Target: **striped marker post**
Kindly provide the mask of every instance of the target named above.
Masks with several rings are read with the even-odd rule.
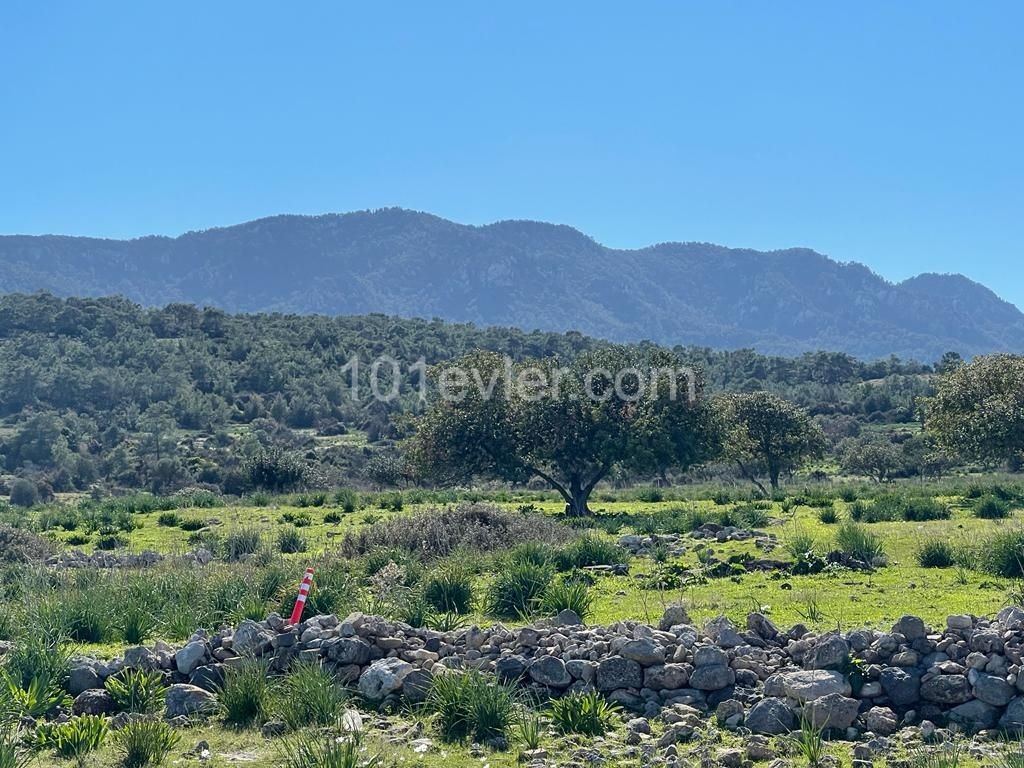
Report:
[[[311,586],[314,573],[314,568],[308,568],[305,573],[304,577],[300,586],[296,602],[290,618],[290,624],[297,625],[300,621]]]

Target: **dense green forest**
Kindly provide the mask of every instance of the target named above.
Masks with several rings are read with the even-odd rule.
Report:
[[[20,480],[45,499],[52,492],[146,488],[160,493],[200,485],[228,493],[244,493],[260,480],[260,463],[296,464],[295,478],[312,487],[344,484],[386,485],[402,481],[396,444],[409,431],[407,416],[420,409],[421,358],[427,366],[483,348],[516,359],[553,356],[565,360],[606,343],[575,333],[545,333],[373,315],[341,317],[229,313],[180,303],[148,310],[121,298],[61,299],[45,293],[0,297],[0,493],[9,493]],[[805,408],[824,428],[836,461],[855,438],[884,433],[887,448],[924,454],[917,432],[915,398],[930,392],[932,372],[959,361],[953,354],[934,364],[891,359],[865,363],[839,353],[808,353],[796,358],[769,357],[747,350],[725,352],[691,346],[673,351],[705,372],[709,393],[767,390]],[[398,396],[386,403],[371,397],[353,397],[353,376],[364,394],[371,384],[371,361],[384,354],[399,362]],[[377,372],[383,389],[392,387],[389,365]]]

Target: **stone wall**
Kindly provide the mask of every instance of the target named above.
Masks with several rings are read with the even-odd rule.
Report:
[[[321,660],[371,701],[423,700],[433,676],[464,668],[479,668],[554,697],[569,691],[596,690],[627,709],[651,718],[660,714],[669,726],[664,739],[682,739],[711,714],[725,728],[744,726],[756,734],[778,734],[797,728],[801,715],[848,738],[890,734],[905,725],[938,723],[975,731],[998,727],[1013,732],[1024,730],[1024,675],[1021,671],[1024,608],[1008,607],[991,620],[964,615],[949,616],[944,627],[931,629],[919,618],[905,615],[888,631],[861,629],[843,633],[813,634],[800,625],[782,632],[765,616],[751,613],[742,629],[723,617],[697,629],[681,607],[671,607],[657,627],[625,621],[606,627],[584,627],[568,612],[555,621],[514,629],[498,626],[440,633],[357,613],[348,617],[316,616],[293,628],[277,615],[210,635],[200,630],[180,649],[160,643],[151,648],[133,647],[114,663],[77,658],[69,681],[78,711],[104,711],[109,705],[101,690],[104,679],[126,666],[164,670],[172,684],[167,701],[168,717],[188,716],[211,708],[226,665],[238,664],[246,655],[264,658],[272,671],[283,671],[296,659]]]

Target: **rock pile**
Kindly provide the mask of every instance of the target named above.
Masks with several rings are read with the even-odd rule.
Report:
[[[583,627],[569,611],[554,621],[513,630],[499,625],[447,633],[412,627],[373,616],[315,616],[292,628],[278,615],[211,634],[199,631],[180,649],[159,643],[152,648],[131,648],[116,662],[76,659],[69,683],[79,711],[105,706],[96,692],[106,678],[126,667],[164,670],[172,685],[166,702],[169,718],[210,711],[225,668],[251,656],[266,659],[270,671],[283,671],[297,659],[320,660],[372,702],[422,701],[434,677],[457,669],[480,669],[531,688],[543,696],[557,697],[569,691],[595,690],[645,718],[659,716],[666,722],[665,743],[685,740],[710,715],[722,726],[771,736],[798,728],[800,716],[845,738],[889,735],[904,725],[948,724],[969,731],[998,728],[1015,733],[1024,732],[1024,608],[1009,607],[992,620],[965,615],[950,616],[942,629],[930,630],[919,617],[904,616],[887,632],[866,629],[816,635],[799,625],[783,632],[762,614],[750,613],[743,629],[722,616],[697,629],[681,607],[673,606],[656,627],[626,621],[603,627]]]

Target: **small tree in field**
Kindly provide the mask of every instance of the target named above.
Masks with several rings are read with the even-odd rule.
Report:
[[[862,437],[845,441],[842,446],[840,458],[841,468],[845,474],[866,476],[878,483],[888,482],[904,468],[903,455],[898,447],[885,437],[862,436]]]
[[[925,427],[935,438],[940,447],[954,457],[964,457],[983,462],[1013,462],[1024,455],[1024,357],[1004,354],[974,358],[972,362],[956,367],[940,379],[935,396],[924,401]]]
[[[679,359],[668,352],[610,347],[578,356],[565,367],[551,359],[514,364],[494,353],[480,353],[436,367],[430,372],[435,398],[408,444],[407,455],[420,476],[439,482],[460,482],[483,476],[518,483],[533,477],[541,478],[563,497],[568,515],[588,515],[588,500],[596,485],[618,467],[638,473],[659,474],[670,468],[684,468],[713,457],[719,450],[720,436],[714,411],[701,399],[702,383],[699,374],[686,370]]]
[[[725,427],[725,452],[727,457],[736,463],[742,473],[756,485],[761,492],[767,495],[767,490],[757,477],[766,474],[772,489],[778,489],[780,475],[797,469],[808,460],[822,456],[825,440],[822,430],[803,409],[775,395],[765,392],[731,394],[721,399],[720,406]]]

